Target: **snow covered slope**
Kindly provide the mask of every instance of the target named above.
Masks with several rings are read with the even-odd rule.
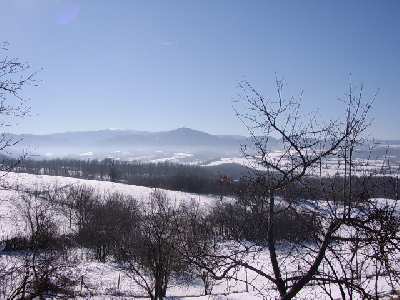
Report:
[[[44,188],[51,186],[55,186],[60,187],[70,185],[83,185],[94,188],[98,193],[120,193],[124,195],[131,196],[140,200],[145,200],[154,190],[154,188],[133,185],[129,185],[121,183],[116,183],[105,181],[79,179],[75,178],[58,176],[38,175],[28,174],[26,173],[0,172],[0,182],[1,186],[14,188],[23,187],[27,189]],[[165,192],[171,199],[179,201],[185,201],[193,199],[198,201],[202,204],[207,205],[214,202],[217,197],[211,195],[207,196],[178,191],[174,191],[162,189],[157,189]]]
[[[72,185],[80,186],[82,185],[93,188],[98,194],[119,193],[124,195],[133,197],[140,201],[146,201],[154,190],[153,188],[103,181],[79,179],[68,177],[40,175],[36,175],[23,173],[16,173],[10,172],[8,173],[0,172],[0,239],[14,235],[25,231],[18,220],[18,216],[15,205],[19,200],[19,194],[16,190],[43,190],[62,187]],[[210,196],[193,194],[184,192],[159,189],[160,191],[164,191],[171,200],[179,202],[191,201],[193,200],[207,207],[216,201],[217,196],[208,195]]]

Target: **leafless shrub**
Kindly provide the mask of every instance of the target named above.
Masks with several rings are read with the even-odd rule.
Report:
[[[42,299],[46,297],[58,297],[73,296],[73,289],[76,283],[73,276],[69,273],[74,263],[73,261],[65,260],[59,251],[39,251],[26,252],[17,258],[12,265],[8,265],[1,282],[4,288],[2,292],[4,297],[8,299],[32,299],[36,297]]]
[[[37,190],[33,191],[23,191],[19,190],[19,197],[14,200],[17,211],[25,226],[27,235],[19,237],[6,241],[7,253],[9,259],[4,266],[4,272],[2,278],[4,286],[3,294],[8,299],[32,299],[36,297],[42,298],[53,296],[67,295],[71,296],[73,292],[73,287],[76,283],[71,274],[69,274],[76,262],[68,253],[70,245],[69,239],[66,238],[61,234],[56,217],[58,202],[54,202],[55,197],[47,198],[50,195],[54,196],[53,192]]]
[[[120,241],[130,234],[130,230],[138,223],[138,206],[135,199],[117,194],[110,194],[103,198],[99,197],[96,202],[91,204],[90,207],[85,207],[84,218],[85,222],[80,222],[78,227],[77,238],[78,243],[83,246],[95,250],[96,259],[105,262],[106,258],[118,252]],[[82,208],[80,205],[78,215],[83,216]]]
[[[129,234],[122,238],[120,248],[117,257],[125,264],[127,273],[137,285],[144,289],[150,298],[155,300],[164,298],[171,278],[172,274],[181,272],[186,268],[186,264],[182,259],[177,249],[180,243],[179,232],[180,216],[178,207],[162,191],[155,191],[151,196],[148,203],[143,207],[139,222],[130,227]]]

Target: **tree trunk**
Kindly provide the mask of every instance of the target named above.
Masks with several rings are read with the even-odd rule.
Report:
[[[268,247],[270,254],[270,258],[273,269],[275,280],[276,278],[276,285],[280,295],[283,298],[286,294],[286,287],[281,275],[281,270],[280,270],[275,248],[274,225],[274,200],[275,202],[274,195],[274,191],[269,191],[269,204],[268,237]]]

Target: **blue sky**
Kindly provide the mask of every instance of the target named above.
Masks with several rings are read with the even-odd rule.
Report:
[[[266,96],[273,95],[273,80],[276,73],[285,78],[289,94],[298,94],[299,90],[304,90],[304,104],[307,110],[318,110],[325,119],[342,113],[341,104],[336,99],[345,93],[350,72],[353,84],[365,84],[367,97],[380,89],[373,111],[374,124],[370,132],[375,136],[385,138],[400,138],[400,1],[254,1],[185,0],[179,1],[125,1],[3,0],[0,12],[0,40],[10,42],[9,55],[20,57],[30,62],[34,69],[44,68],[39,74],[41,87],[27,90],[33,113],[31,117],[22,121],[13,131],[39,133],[110,128],[125,128],[156,131],[184,126],[215,133],[244,134],[245,130],[235,117],[232,108],[232,101],[237,93],[237,82],[244,79],[249,80]]]

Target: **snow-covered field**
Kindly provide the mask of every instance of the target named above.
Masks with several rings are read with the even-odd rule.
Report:
[[[40,175],[28,174],[26,173],[0,172],[0,186],[14,188],[12,189],[23,188],[27,189],[44,188],[54,186],[59,187],[71,185],[83,185],[94,188],[99,193],[120,193],[124,195],[131,196],[139,200],[145,200],[155,190],[152,188],[133,185],[129,185],[121,183],[116,183],[105,181],[79,179],[70,177]],[[174,200],[181,201],[189,200],[193,199],[205,205],[213,203],[217,197],[211,195],[207,196],[184,192],[159,189],[160,191],[164,191],[168,197]]]
[[[116,192],[134,197],[139,200],[146,201],[154,190],[146,187],[100,181],[41,175],[35,175],[20,173],[3,173],[1,179],[1,185],[6,188],[0,191],[0,239],[22,233],[25,229],[18,221],[18,217],[15,208],[15,201],[18,201],[18,189],[42,189],[72,185],[83,185],[94,188],[98,193],[112,193]],[[73,268],[72,273],[77,277],[82,279],[85,285],[82,289],[77,285],[76,292],[85,295],[80,298],[103,299],[117,298],[117,294],[124,295],[123,299],[127,299],[134,295],[145,295],[144,291],[139,289],[127,275],[113,262],[102,263],[95,260],[83,249],[78,249],[75,254],[79,259],[79,263]],[[262,290],[267,299],[275,299],[278,295],[271,285],[263,278],[250,271],[239,269],[230,280],[223,280],[216,283],[212,296],[202,296],[203,287],[200,281],[189,284],[174,281],[168,291],[168,295],[177,297],[181,299],[198,299],[202,300],[209,299],[227,299],[231,300],[242,299],[247,300],[264,299],[257,290]],[[194,200],[207,207],[216,201],[216,197],[164,190],[168,197],[177,201],[187,201]],[[271,267],[269,261],[269,254],[267,250],[247,254],[248,263],[260,267],[265,273],[271,273]],[[303,290],[296,299],[327,299],[320,289],[310,287]],[[386,282],[383,278],[379,283],[381,290],[390,290]],[[0,255],[0,262],[14,259],[5,254]],[[284,268],[290,271],[295,271],[299,266],[289,264]],[[245,282],[246,277],[251,284],[247,293]],[[339,298],[339,291],[333,291],[335,297]],[[282,247],[281,257],[285,257],[285,251]],[[118,279],[121,283],[117,290]]]
[[[354,159],[352,167],[352,174],[358,176],[367,176],[370,174],[385,174],[388,170],[387,162],[382,159]],[[319,175],[321,170],[321,176],[330,177],[338,175],[341,176],[345,174],[345,167],[343,160],[333,157],[324,161],[320,171],[319,165],[315,165],[314,168],[310,168],[308,172],[311,175]],[[236,157],[222,157],[221,159],[199,164],[208,167],[226,164],[236,164],[261,171],[268,170],[258,163],[260,162],[252,158]],[[290,164],[288,160],[284,158],[281,158],[282,152],[277,150],[270,153],[267,160],[274,164],[278,164],[283,167]],[[392,176],[400,175],[400,170],[398,165],[393,165],[390,174]]]
[[[3,187],[0,191],[0,240],[23,234],[27,231],[18,215],[16,205],[19,200],[19,191],[57,188],[73,185],[92,187],[99,193],[119,193],[134,197],[139,200],[146,201],[154,189],[146,187],[101,181],[42,175],[36,175],[10,172],[1,174],[1,186]],[[77,285],[77,292],[85,294],[82,298],[103,299],[109,299],[119,293],[124,295],[124,299],[129,298],[129,295],[145,295],[144,291],[135,286],[130,278],[113,262],[101,263],[91,257],[86,250],[82,249],[73,254],[79,257],[79,264],[74,266],[72,274],[78,278],[82,278],[84,285],[83,290]],[[191,285],[174,282],[168,291],[169,295],[178,296],[184,300],[187,295],[196,297],[196,299],[259,299],[258,296],[247,293],[237,293],[244,290],[244,287],[234,282],[224,281],[216,284],[214,290],[214,296],[200,297],[203,291],[203,287],[200,282]],[[213,196],[198,195],[177,191],[163,190],[169,198],[178,201],[190,201],[194,200],[204,206],[208,206],[215,202],[217,198]],[[0,262],[10,262],[15,261],[15,257],[5,252],[0,258]],[[60,218],[61,226],[68,227],[66,219]],[[120,286],[117,290],[118,277],[120,281]]]
[[[154,190],[153,188],[105,181],[89,180],[79,179],[68,177],[41,175],[36,175],[24,173],[15,173],[11,172],[7,173],[1,172],[0,177],[0,239],[17,234],[17,232],[24,232],[25,228],[15,223],[18,221],[15,205],[18,201],[19,194],[16,190],[42,190],[60,188],[73,185],[78,186],[84,186],[93,188],[98,194],[118,193],[126,196],[130,196],[140,201],[146,201]],[[208,196],[176,191],[157,189],[164,192],[170,199],[177,202],[194,201],[203,206],[210,206],[216,201],[217,197],[212,195]]]

